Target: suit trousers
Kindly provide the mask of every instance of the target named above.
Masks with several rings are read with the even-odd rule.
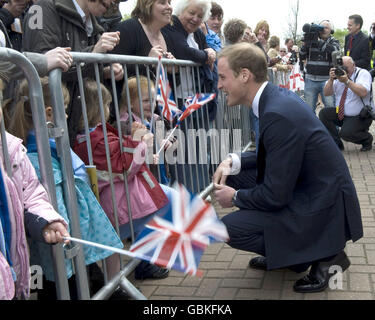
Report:
[[[269,220],[269,214],[258,210],[241,209],[241,210],[231,213],[222,218],[222,222],[226,225],[230,239],[227,243],[232,247],[241,250],[255,253],[263,256],[267,256],[265,249],[264,229]],[[227,180],[227,185],[237,190],[242,189],[248,189],[256,186],[256,168],[250,168],[252,169],[241,170],[240,174],[233,176],[229,176]],[[293,271],[298,273],[306,271],[310,267],[313,262],[309,262],[301,264],[287,267]]]
[[[358,116],[345,116],[343,120],[339,120],[336,112],[336,108],[325,108],[320,111],[319,117],[322,122],[338,145],[342,143],[340,139],[357,144],[366,144],[371,141],[372,136],[369,132],[369,128],[372,122],[372,118],[361,118]],[[338,131],[336,126],[341,127],[341,131]]]

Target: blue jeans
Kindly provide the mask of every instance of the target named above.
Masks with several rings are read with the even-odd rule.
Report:
[[[309,104],[314,112],[315,114],[316,110],[316,106],[318,99],[318,95],[320,92],[324,106],[325,107],[335,107],[335,101],[334,96],[324,96],[323,90],[325,85],[326,81],[313,81],[309,79],[306,76],[305,81],[305,88],[304,93],[305,99],[307,104]]]

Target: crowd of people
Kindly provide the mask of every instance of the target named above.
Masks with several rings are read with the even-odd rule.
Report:
[[[146,165],[145,150],[153,147],[154,135],[148,123],[158,121],[169,128],[152,105],[156,70],[151,68],[151,83],[147,67],[128,65],[126,81],[123,66],[118,63],[99,65],[105,121],[100,117],[99,96],[93,64],[81,64],[88,123],[83,121],[77,69],[70,52],[88,52],[188,60],[201,64],[198,76],[180,68],[175,95],[177,106],[182,107],[184,98],[196,92],[224,92],[228,106],[241,105],[252,107],[250,114],[257,148],[255,153],[243,155],[242,160],[233,154],[220,165],[214,176],[217,200],[224,207],[236,205],[241,210],[224,218],[230,237],[229,245],[240,249],[258,253],[263,256],[249,262],[251,267],[269,269],[288,267],[301,273],[312,266],[310,273],[294,285],[297,292],[314,292],[326,289],[329,278],[327,266],[337,262],[344,270],[351,264],[343,251],[346,241],[360,239],[362,232],[359,205],[349,173],[339,149],[344,150],[343,140],[362,145],[361,151],[371,151],[373,138],[369,130],[373,117],[371,58],[375,25],[369,38],[362,32],[363,20],[358,14],[348,17],[348,33],[344,49],[334,37],[333,24],[327,20],[320,21],[318,31],[305,31],[309,35],[316,33],[316,38],[305,37],[300,48],[288,37],[282,46],[279,37],[272,35],[269,24],[264,20],[257,22],[254,29],[241,19],[230,19],[223,27],[224,11],[219,4],[206,0],[180,0],[172,7],[171,0],[138,0],[129,19],[109,24],[101,17],[117,4],[111,0],[9,0],[0,6],[0,46],[22,51],[34,65],[40,76],[45,105],[45,116],[49,125],[54,123],[52,104],[46,75],[54,68],[62,68],[63,91],[82,238],[119,248],[130,238],[129,211],[131,207],[135,234],[139,233],[146,222],[155,215],[163,215],[170,206],[172,189],[167,185],[183,173],[186,167],[179,167],[173,176],[167,165],[162,167],[160,183],[152,167]],[[0,219],[0,280],[7,285],[0,286],[0,299],[27,299],[30,293],[28,267],[30,263],[40,265],[43,269],[45,288],[38,291],[38,299],[56,299],[56,290],[49,247],[51,243],[64,242],[70,231],[69,219],[64,201],[60,164],[54,139],[50,138],[53,171],[59,207],[53,208],[40,181],[40,171],[27,82],[22,79],[22,72],[10,62],[0,61],[0,96],[13,171],[10,177],[5,170],[2,157],[0,175],[1,214]],[[96,263],[104,259],[109,280],[120,271],[119,256],[86,247],[84,254],[90,281],[90,295],[104,284],[104,275]],[[297,66],[304,75],[304,102],[296,95],[267,83],[267,72],[270,67],[276,72],[292,73]],[[161,279],[168,276],[168,270],[142,261],[135,270],[136,279]],[[90,134],[93,161],[98,173],[99,198],[93,193],[85,165],[90,165],[87,147],[87,129]],[[116,204],[112,203],[105,139],[109,145],[111,168],[115,183]],[[72,298],[78,298],[71,261],[65,260]],[[209,120],[203,126],[207,131],[217,115],[217,98],[208,105]],[[32,23],[35,19],[34,12],[28,9],[35,3],[41,9],[43,28],[36,28]],[[319,178],[324,173],[338,172],[335,178],[324,184]],[[115,75],[117,97],[113,96],[110,86],[111,69]],[[112,299],[128,299],[126,293],[119,289],[112,295]],[[315,113],[319,95],[325,107],[317,117]],[[179,141],[172,140],[164,144],[166,151]],[[119,103],[120,119],[116,119],[115,98]],[[117,209],[119,231],[117,235],[114,205]],[[124,187],[123,172],[127,172],[128,190]],[[324,156],[324,166],[317,166],[317,158]],[[237,179],[241,164],[246,173]],[[344,57],[331,58],[342,49]],[[337,241],[332,241],[333,234],[338,234]],[[310,219],[312,213],[317,214],[316,220]],[[322,214],[330,215],[329,221]]]

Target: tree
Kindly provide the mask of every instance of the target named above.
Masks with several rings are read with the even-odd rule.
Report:
[[[345,41],[345,37],[348,33],[348,30],[346,29],[336,29],[334,34],[333,36],[340,42],[340,46],[342,53],[344,50]]]
[[[300,10],[300,0],[296,0],[296,2],[290,6],[290,11],[288,19],[288,28],[285,34],[285,37],[293,39],[294,43],[297,44],[297,43],[300,38],[300,34],[298,31],[298,21]]]
[[[120,21],[123,21],[131,18],[131,15],[127,13],[126,13],[122,16],[122,20]]]

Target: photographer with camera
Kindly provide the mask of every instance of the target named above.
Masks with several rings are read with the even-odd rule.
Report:
[[[305,99],[315,113],[319,93],[321,94],[324,106],[327,107],[334,107],[335,102],[333,97],[323,97],[323,89],[326,82],[329,78],[329,71],[332,66],[331,56],[332,52],[340,50],[340,46],[339,41],[335,39],[332,35],[334,33],[332,24],[329,20],[324,20],[319,25],[313,24],[306,24],[303,26],[304,36],[303,41],[304,43],[300,51],[300,60],[305,62]]]
[[[357,67],[351,57],[346,56],[342,58],[342,68],[332,68],[330,71],[330,78],[327,82],[324,88],[324,95],[329,96],[334,95],[339,103],[337,108],[326,108],[321,111],[319,115],[320,119],[332,136],[341,151],[345,149],[342,140],[362,145],[361,151],[368,151],[372,149],[373,136],[369,132],[369,128],[375,116],[373,109],[372,97],[372,78],[370,74],[367,70]],[[338,133],[337,126],[342,128]]]

